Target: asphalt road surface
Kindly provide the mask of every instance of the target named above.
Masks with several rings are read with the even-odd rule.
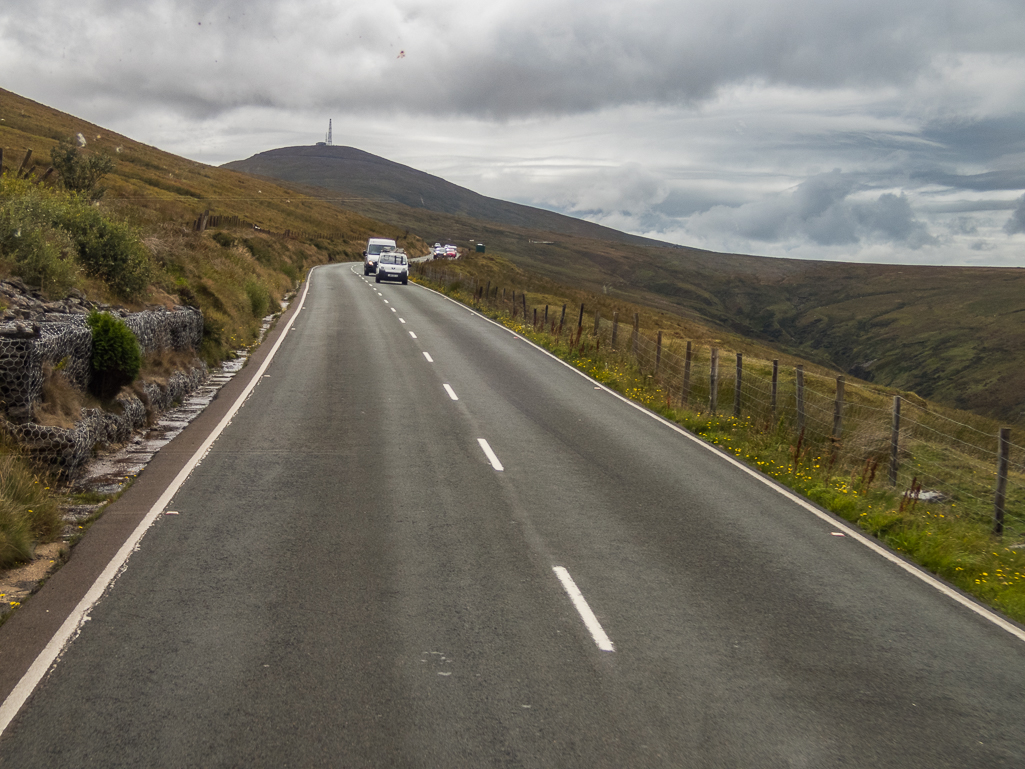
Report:
[[[860,543],[843,525],[813,512],[494,324],[419,286],[376,285],[347,263],[315,270],[305,304],[259,384],[176,495],[152,525],[124,569],[0,739],[0,766],[39,767],[1025,767],[1025,642]]]

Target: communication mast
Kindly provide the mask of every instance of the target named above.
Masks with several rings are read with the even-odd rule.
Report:
[[[329,127],[326,138],[326,143],[329,147],[333,145],[332,132],[332,119],[329,119]]]

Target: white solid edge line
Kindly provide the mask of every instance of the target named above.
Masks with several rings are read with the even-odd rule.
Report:
[[[458,401],[459,399],[455,392],[449,384],[443,384],[444,388],[450,397],[454,401]]]
[[[587,603],[579,589],[565,568],[560,566],[554,566],[553,570],[559,579],[570,598],[599,649],[610,652],[614,651],[614,647]]]
[[[32,692],[87,620],[90,611],[106,590],[127,566],[127,562],[146,532],[211,448],[213,444],[233,418],[257,385],[280,347],[293,323],[302,311],[312,280],[312,269],[298,307],[285,326],[264,362],[224,417],[164,491],[51,639],[7,698],[0,706],[0,736],[4,732]]]
[[[1025,630],[971,599],[911,562],[905,560],[840,519],[820,509],[810,502],[712,445],[703,441],[688,431],[609,388],[533,342],[499,323],[469,308],[472,314],[520,339],[576,374],[588,380],[609,394],[680,434],[700,447],[716,455],[834,527],[841,528],[848,536],[961,605],[1021,640],[1025,643]],[[458,301],[425,286],[417,284],[420,288],[431,292],[463,308],[467,307]]]
[[[423,354],[427,361],[427,362],[432,363],[435,361],[433,359],[428,352],[424,351],[423,350]]]
[[[504,467],[499,460],[497,456],[485,439],[479,437],[478,442],[494,469],[500,472],[504,471]]]

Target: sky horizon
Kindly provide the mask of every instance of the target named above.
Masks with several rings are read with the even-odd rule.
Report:
[[[154,0],[142,5],[119,0],[81,0],[74,5],[40,0],[0,10],[0,86],[175,154],[215,166],[275,148],[321,142],[332,118],[335,144],[349,145],[435,175],[484,195],[552,210],[658,240],[717,251],[797,258],[889,263],[1025,266],[1025,6],[1005,0],[977,0],[972,3],[868,0],[849,7],[813,0],[726,0],[714,5],[686,0],[641,0],[628,6],[603,0],[496,1],[484,7],[466,0],[293,1],[286,5],[268,0]]]

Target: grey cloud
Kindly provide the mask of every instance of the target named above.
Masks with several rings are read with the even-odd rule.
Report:
[[[988,162],[1011,155],[1025,156],[1025,115],[1018,110],[1008,114],[980,117],[961,117],[929,121],[922,127],[921,138],[936,145],[937,157],[958,163],[973,162]],[[963,177],[953,177],[965,183],[983,185],[1017,183],[1016,187],[1000,186],[983,186],[967,187],[973,189],[1020,189],[1025,187],[1021,182],[1024,175],[1017,170]]]
[[[616,0],[492,3],[485,10],[470,0],[433,4],[412,1],[328,3],[313,0],[191,3],[154,0],[147,3],[79,0],[76,14],[53,0],[40,0],[3,12],[19,26],[48,32],[17,43],[23,52],[52,57],[55,38],[76,61],[81,78],[101,90],[133,73],[145,73],[138,97],[182,103],[201,113],[267,103],[280,107],[343,105],[434,114],[457,113],[498,119],[588,112],[618,105],[649,103],[688,105],[709,98],[726,85],[759,82],[816,89],[905,84],[936,70],[938,52],[998,51],[1019,55],[1025,21],[1009,0],[983,0],[968,10],[921,0],[875,0],[839,5],[810,0],[734,0],[728,3],[669,0],[627,5]]]
[[[789,194],[772,196],[766,199],[733,208],[718,206],[690,218],[687,229],[697,232],[725,229],[751,240],[776,243],[792,239],[807,240],[822,246],[841,246],[869,242],[899,243],[908,248],[916,249],[937,243],[923,222],[916,218],[906,196],[886,192],[874,200],[850,199],[857,186],[853,179],[837,170],[808,179]]]
[[[1004,231],[1009,235],[1025,233],[1025,194],[1016,201],[1016,206],[1010,218],[1004,226]]]
[[[916,182],[934,184],[956,189],[983,191],[1025,190],[1025,171],[1013,170],[988,172],[970,175],[961,175],[938,171],[927,171],[911,173],[910,178]]]
[[[984,212],[1014,209],[1016,205],[1015,201],[997,200],[959,200],[918,204],[919,211],[932,214]]]

